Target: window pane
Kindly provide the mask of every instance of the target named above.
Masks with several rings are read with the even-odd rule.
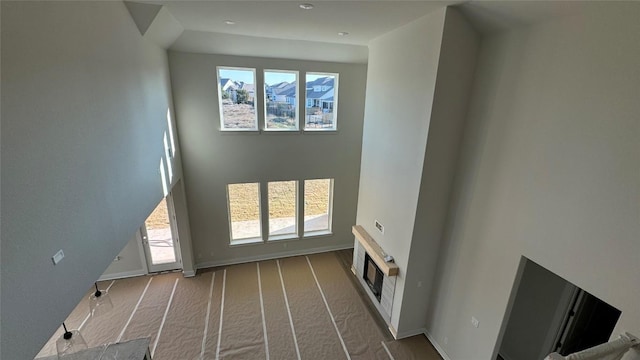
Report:
[[[304,189],[304,233],[315,231],[331,231],[331,216],[332,194],[332,179],[319,179],[315,180],[305,180]]]
[[[296,181],[282,181],[280,182],[268,182],[268,189],[269,213],[269,235],[280,235],[297,234],[296,206],[297,202],[297,185]]]
[[[336,120],[338,81],[338,74],[306,73],[305,128],[305,130],[336,130],[337,118]]]
[[[173,180],[173,167],[172,169],[173,163],[171,153],[171,148],[170,150],[169,145],[167,137],[167,133],[165,131],[163,140],[165,152],[165,157],[167,161],[167,167],[169,178],[169,183],[171,184]]]
[[[234,240],[257,238],[261,238],[260,211],[260,206],[259,183],[248,183],[244,184],[228,184],[228,204],[231,227],[231,239]]]
[[[255,106],[255,69],[223,68],[218,68],[218,84],[221,124],[221,129],[244,130],[257,130],[257,114]]]
[[[266,129],[281,130],[298,130],[297,97],[297,72],[291,71],[266,70],[264,73],[265,97],[265,115]]]
[[[170,109],[167,109],[167,116],[166,114],[167,123],[169,134],[169,138],[171,147],[170,148],[172,153],[172,157],[174,157],[175,153],[177,152],[176,150],[175,141],[173,133],[173,124],[171,118],[171,114]]]

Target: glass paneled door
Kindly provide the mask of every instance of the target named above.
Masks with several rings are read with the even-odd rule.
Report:
[[[141,234],[148,266],[149,272],[157,272],[178,269],[182,268],[181,262],[179,256],[177,232],[175,229],[175,218],[171,196],[169,195],[161,201],[147,219],[141,229]]]

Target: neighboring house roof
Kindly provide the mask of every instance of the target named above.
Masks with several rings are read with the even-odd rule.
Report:
[[[333,87],[334,85],[334,78],[332,77],[322,77],[310,82],[306,83],[307,88],[314,86],[321,85],[329,86]]]
[[[314,91],[312,87],[311,89],[307,89],[307,96],[306,94],[307,99],[320,99],[324,100],[333,101],[334,88],[331,88],[325,91]],[[331,100],[327,99],[331,98]]]
[[[276,84],[275,84],[271,86],[272,88],[277,89],[285,88],[286,87],[291,86],[294,84],[292,83],[285,82],[281,82]]]
[[[227,78],[221,78],[220,81],[221,88],[226,91],[226,90],[230,89],[234,90],[238,90],[240,89],[245,90],[248,92],[254,92],[255,90],[255,84],[251,84],[245,83],[241,81],[235,81],[231,79]]]
[[[237,87],[237,83],[232,80],[228,78],[223,78],[221,79],[220,80],[220,85],[223,91],[225,91],[229,89],[229,88],[234,89],[238,88]]]
[[[279,95],[294,97],[296,96],[296,87],[294,83],[281,83],[277,88],[273,89],[274,94]]]
[[[306,82],[306,95],[307,99],[320,99],[328,101],[333,101],[333,97],[334,91],[333,92],[334,83],[334,79],[331,77],[322,77],[310,82]],[[314,91],[314,87],[321,86],[329,87],[326,91]],[[331,98],[331,100],[327,99]]]
[[[239,87],[243,90],[246,90],[248,92],[254,92],[255,90],[255,85],[253,84],[242,83],[241,87]]]

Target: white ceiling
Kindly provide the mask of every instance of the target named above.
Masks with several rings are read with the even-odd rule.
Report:
[[[465,14],[479,31],[487,32],[549,20],[554,17],[573,14],[590,5],[603,2],[590,1],[454,0],[429,1],[425,0],[402,1],[398,0],[348,0],[338,1],[318,0],[274,1],[270,0],[252,1],[237,0],[225,1],[200,1],[138,0],[148,4],[163,5],[184,29],[169,49],[180,51],[248,56],[273,57],[309,60],[366,63],[368,51],[367,46],[371,40],[440,8],[454,4]],[[300,3],[311,3],[315,7],[311,10],[300,9]],[[337,32],[348,32],[349,36],[339,36]],[[227,20],[235,21],[234,25],[225,24]]]
[[[457,2],[453,1],[330,1],[317,0],[285,1],[173,1],[157,0],[145,2],[165,5],[186,30],[220,33],[271,38],[360,45],[367,45],[369,41],[383,34],[419,18],[436,9]],[[302,3],[312,3],[315,7],[311,10],[303,10],[298,6]],[[236,25],[225,24],[225,20],[234,20]],[[349,32],[349,36],[338,36],[341,31]]]

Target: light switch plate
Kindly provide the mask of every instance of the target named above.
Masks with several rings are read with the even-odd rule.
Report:
[[[471,321],[473,326],[476,328],[480,327],[479,326],[479,322],[477,318],[476,320],[476,318],[472,316],[472,317]]]
[[[56,265],[63,259],[65,255],[64,254],[63,250],[59,250],[52,258],[53,264]]]

